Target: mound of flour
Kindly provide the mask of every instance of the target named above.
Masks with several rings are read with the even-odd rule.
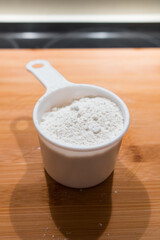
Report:
[[[58,108],[54,107],[49,111],[43,114],[40,123],[40,127],[44,134],[57,141],[74,146],[92,146],[106,142],[105,143],[110,141],[122,131],[124,123],[122,114],[118,106],[107,98],[97,97],[86,97],[78,100],[74,100],[70,105],[64,106]]]

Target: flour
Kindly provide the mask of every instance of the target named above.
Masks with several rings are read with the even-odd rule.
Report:
[[[74,146],[92,146],[100,144],[109,142],[119,134],[120,134],[123,128],[124,123],[122,114],[119,108],[115,103],[110,100],[106,98],[98,97],[86,97],[78,100],[74,100],[70,105],[59,107],[54,107],[49,111],[43,114],[40,123],[40,127],[43,132],[47,136],[64,144],[68,144]]]

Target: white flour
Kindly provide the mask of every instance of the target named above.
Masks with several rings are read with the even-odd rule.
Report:
[[[91,146],[99,144],[110,141],[122,131],[123,127],[123,117],[121,112],[118,106],[107,98],[97,97],[93,97],[91,98],[88,97],[75,100],[69,105],[58,108],[54,107],[49,111],[43,114],[40,124],[41,129],[46,135],[50,137],[54,140],[58,140],[59,142],[68,144],[76,146]]]

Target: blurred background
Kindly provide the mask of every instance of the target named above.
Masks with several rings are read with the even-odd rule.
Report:
[[[42,0],[0,0],[0,48],[110,48],[121,47],[125,48],[130,47],[160,47],[160,0],[80,0]]]

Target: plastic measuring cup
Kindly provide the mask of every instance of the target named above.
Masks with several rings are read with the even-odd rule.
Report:
[[[76,188],[86,188],[94,186],[104,181],[112,172],[114,170],[115,162],[121,143],[122,138],[128,128],[130,118],[128,109],[123,101],[116,95],[110,91],[93,85],[83,84],[74,84],[68,81],[50,65],[48,61],[41,60],[30,61],[25,67],[36,76],[47,89],[46,93],[41,97],[34,107],[33,116],[33,121],[38,133],[45,169],[50,176],[58,182],[66,186]],[[72,102],[74,99],[86,97],[96,97],[96,96],[108,98],[117,104],[121,109],[124,119],[124,127],[120,134],[111,141],[99,145],[86,147],[78,146],[76,147],[61,143],[47,136],[41,131],[39,123],[44,112],[48,111],[52,107],[66,105]],[[41,64],[41,68],[34,68],[34,64]]]

